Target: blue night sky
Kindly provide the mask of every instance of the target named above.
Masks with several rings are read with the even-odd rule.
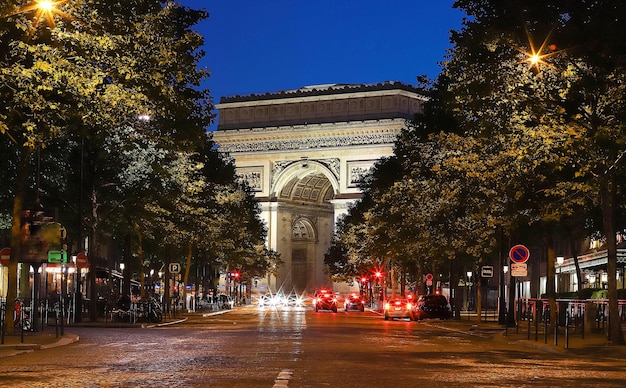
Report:
[[[211,17],[195,27],[204,36],[206,56],[200,64],[212,73],[205,86],[210,90],[216,104],[224,96],[246,95],[295,89],[305,86],[330,83],[369,84],[387,81],[397,81],[415,85],[417,75],[436,76],[449,44],[449,30],[460,29],[463,13],[452,8],[453,0],[245,0],[178,0],[182,5],[197,9],[206,9]]]

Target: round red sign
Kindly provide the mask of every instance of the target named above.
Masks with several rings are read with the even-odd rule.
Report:
[[[86,268],[89,266],[87,256],[85,253],[81,252],[76,255],[76,263],[77,267],[82,268]]]
[[[10,262],[10,255],[11,249],[7,247],[6,247],[0,250],[0,264],[1,264],[8,267]]]
[[[517,263],[524,263],[529,259],[530,253],[528,249],[528,248],[523,245],[520,244],[513,247],[511,249],[509,253],[509,256],[512,262]]]

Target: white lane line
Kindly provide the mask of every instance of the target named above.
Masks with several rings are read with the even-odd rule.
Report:
[[[274,382],[273,388],[281,388],[288,387],[289,382],[293,374],[293,370],[287,369],[285,369],[280,372]]]

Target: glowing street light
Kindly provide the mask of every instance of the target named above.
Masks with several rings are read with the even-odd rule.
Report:
[[[61,6],[69,0],[36,0],[31,3],[21,8],[16,12],[11,15],[27,13],[35,10],[34,24],[35,28],[41,19],[45,19],[51,27],[55,26],[54,16],[59,15],[63,17],[68,17],[69,15],[59,9]]]

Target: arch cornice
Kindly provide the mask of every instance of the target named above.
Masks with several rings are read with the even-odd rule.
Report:
[[[406,119],[389,119],[358,122],[344,122],[325,124],[313,124],[294,126],[285,126],[248,129],[240,129],[236,131],[220,131],[213,133],[213,138],[219,143],[220,151],[231,153],[261,152],[327,148],[379,144],[393,144],[401,131],[406,125]]]

